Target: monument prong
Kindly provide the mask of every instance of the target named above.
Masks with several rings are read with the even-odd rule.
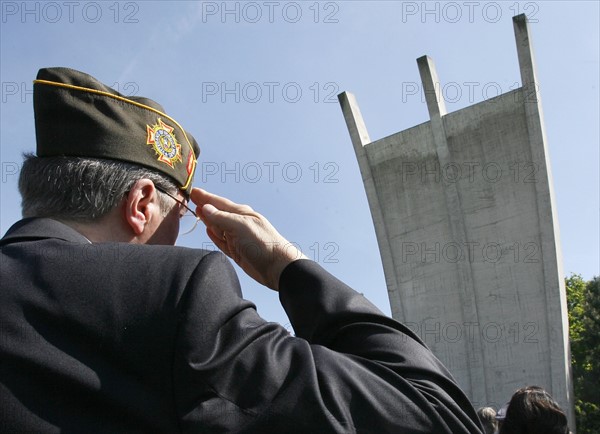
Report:
[[[525,14],[513,17],[513,24],[522,85],[521,98],[524,104],[532,163],[539,168],[535,185],[538,212],[540,224],[540,241],[543,263],[547,268],[544,278],[544,287],[553,287],[558,285],[559,291],[546,291],[546,309],[548,322],[558,325],[557,330],[568,330],[566,290],[564,286],[564,271],[562,265],[560,235],[551,168],[541,100],[532,40],[530,34],[529,22]],[[551,389],[565,391],[566,397],[563,401],[574,402],[568,332],[555,336],[549,335],[547,344],[550,355]],[[570,420],[574,420],[575,415],[573,406],[569,405],[566,410]],[[553,218],[544,218],[549,215]]]
[[[355,97],[351,92],[342,92],[338,97],[352,142],[355,148],[364,146],[370,142],[370,138],[363,119]]]
[[[522,84],[524,91],[524,97],[531,103],[534,98],[537,103],[537,81],[534,55],[530,38],[529,23],[525,14],[521,14],[513,17],[513,24],[519,65]]]
[[[382,260],[384,270],[395,268],[394,260],[382,210],[376,193],[372,170],[365,148],[371,141],[354,95],[349,92],[342,92],[338,97],[355,152],[373,220],[378,244]],[[398,283],[395,274],[385,273],[387,290],[391,297],[398,292]],[[392,306],[392,313],[394,317],[403,321],[406,316],[402,306]]]
[[[428,56],[423,56],[417,59],[418,68],[420,74],[425,98],[430,117],[430,118],[439,117],[443,117],[447,113],[444,100],[442,95],[440,82],[438,77],[433,59]]]

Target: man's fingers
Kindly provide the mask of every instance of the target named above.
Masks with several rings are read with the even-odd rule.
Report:
[[[207,232],[212,241],[225,253],[232,257],[235,250],[234,242],[238,235],[244,232],[247,227],[247,223],[242,220],[248,218],[237,214],[219,210],[210,204],[207,204],[202,207],[201,214],[202,220],[207,227]],[[237,263],[238,258],[233,258]]]
[[[232,259],[238,264],[240,264],[241,258],[239,251],[230,239],[220,234],[214,232],[211,228],[207,227],[206,232],[208,236],[213,242],[221,251]]]
[[[200,214],[202,221],[213,229],[214,233],[218,235],[220,230],[221,234],[227,231],[234,231],[239,230],[241,226],[245,226],[242,221],[243,217],[236,213],[220,210],[210,204],[206,204],[200,209]]]
[[[225,230],[231,230],[234,223],[232,220],[235,215],[225,212],[220,211],[210,204],[205,204],[200,211],[199,216],[206,226],[207,230],[207,233],[213,241],[218,240],[219,242],[218,247],[221,248],[221,244],[225,242]]]
[[[228,248],[228,244],[221,234],[218,234],[213,231],[210,227],[206,227],[206,232],[209,237],[214,244],[221,250],[225,253],[229,255]]]
[[[235,203],[223,197],[210,193],[205,190],[198,188],[193,188],[189,198],[197,205],[201,207],[206,204],[211,204],[222,210],[229,210]]]
[[[208,192],[198,188],[194,188],[191,193],[190,198],[200,209],[205,205],[209,204],[220,210],[238,214],[247,215],[255,214],[251,207],[246,205],[238,204],[228,199]]]
[[[219,212],[219,211],[214,205],[210,204],[206,204],[201,207],[201,213],[206,216],[209,217]]]

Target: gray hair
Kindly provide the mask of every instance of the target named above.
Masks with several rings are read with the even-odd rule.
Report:
[[[496,412],[493,408],[489,407],[482,407],[477,410],[477,414],[484,428],[484,434],[494,434],[497,429]]]
[[[129,191],[135,182],[141,179],[149,179],[159,188],[174,193],[178,190],[174,182],[169,178],[153,170],[137,165],[115,160],[75,157],[38,157],[32,154],[25,154],[19,178],[19,190],[22,197],[22,217],[47,217],[70,221],[89,222],[105,215],[117,206],[122,199]],[[165,216],[176,203],[157,189],[161,212]]]

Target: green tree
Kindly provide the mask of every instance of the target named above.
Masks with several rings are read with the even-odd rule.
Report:
[[[577,432],[581,434],[600,434],[600,277],[597,276],[589,282],[585,282],[580,275],[573,274],[565,280],[566,286],[569,323],[569,331],[571,351]]]

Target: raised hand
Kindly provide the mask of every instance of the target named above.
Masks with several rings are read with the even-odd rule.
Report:
[[[208,236],[223,252],[230,257],[250,276],[260,283],[274,290],[278,290],[279,278],[284,268],[290,263],[298,259],[306,259],[302,252],[282,236],[278,232],[265,217],[254,211],[249,205],[242,205],[220,196],[212,194],[198,188],[193,188],[190,198],[197,206],[196,212],[206,226]]]

